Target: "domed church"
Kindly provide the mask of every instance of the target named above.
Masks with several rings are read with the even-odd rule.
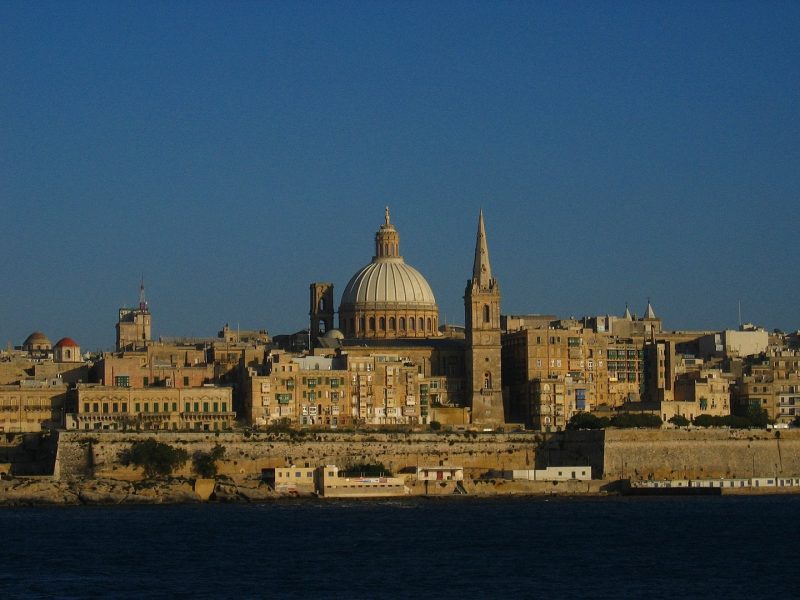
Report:
[[[390,214],[387,206],[384,222],[375,234],[375,253],[371,262],[357,271],[345,287],[339,307],[339,328],[347,338],[377,338],[384,339],[433,337],[438,335],[438,309],[434,295],[426,279],[415,269],[406,263],[400,253],[400,236],[390,220]]]

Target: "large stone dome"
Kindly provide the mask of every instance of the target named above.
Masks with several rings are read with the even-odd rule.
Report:
[[[376,251],[372,261],[354,274],[344,289],[339,310],[340,329],[349,337],[376,337],[387,338],[410,337],[427,337],[436,334],[438,323],[438,309],[432,289],[423,276],[415,269],[406,263],[399,252],[399,235],[390,221],[387,207],[385,219],[375,237]]]
[[[39,331],[35,331],[27,337],[23,344],[23,349],[29,352],[36,351],[48,351],[52,349],[52,344],[45,334]]]
[[[351,279],[345,288],[341,302],[342,306],[357,305],[375,307],[389,305],[396,306],[400,304],[405,306],[436,309],[436,300],[427,281],[417,270],[405,263],[402,257],[394,258],[376,257],[373,261],[358,271]]]

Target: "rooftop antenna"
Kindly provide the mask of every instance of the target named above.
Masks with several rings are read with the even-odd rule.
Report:
[[[742,326],[741,306],[741,300],[739,300],[738,303],[738,320],[739,330],[741,330]]]

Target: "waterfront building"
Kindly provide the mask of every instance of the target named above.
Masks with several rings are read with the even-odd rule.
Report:
[[[21,433],[38,432],[55,429],[62,427],[65,407],[67,399],[68,387],[59,377],[48,380],[23,380],[13,385],[0,385],[0,433]]]
[[[232,388],[209,385],[189,388],[147,387],[128,387],[93,385],[79,385],[71,397],[65,425],[67,429],[94,430],[147,430],[219,431],[229,429],[234,425],[236,414],[233,410]]]

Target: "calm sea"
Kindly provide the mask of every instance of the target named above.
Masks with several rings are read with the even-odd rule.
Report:
[[[419,499],[376,501],[291,501],[257,505],[214,505],[0,509],[0,598],[256,598],[260,597],[365,598],[676,597],[790,597],[798,593],[794,565],[800,496],[781,497],[542,499]]]

